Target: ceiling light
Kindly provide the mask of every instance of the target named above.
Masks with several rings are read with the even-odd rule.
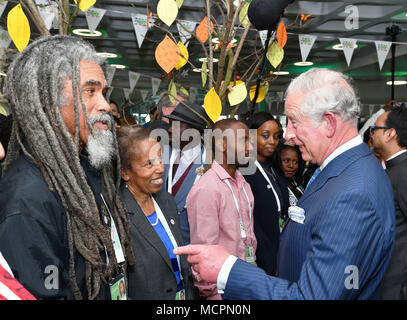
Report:
[[[117,58],[118,56],[119,55],[115,53],[103,52],[98,52],[97,55],[105,58]]]
[[[233,3],[233,4],[235,7],[239,7],[239,6],[242,1],[243,0],[234,0]]]
[[[197,68],[193,68],[192,71],[195,72],[201,73],[202,71],[202,69]],[[209,72],[209,70],[205,70],[208,72]]]
[[[111,64],[109,65],[118,69],[125,69],[128,67],[126,65],[118,64]]]
[[[337,50],[343,50],[343,48],[342,44],[337,44],[333,46],[332,49]],[[354,47],[354,49],[358,48],[358,44],[355,44]]]
[[[0,76],[6,77],[7,76],[6,73],[2,72],[0,72]]]
[[[272,75],[287,75],[290,73],[287,71],[275,71],[277,72],[273,72]]]
[[[198,61],[201,62],[207,62],[208,61],[207,58],[199,58]],[[212,59],[213,63],[215,63],[219,61],[219,59],[215,58]]]
[[[73,29],[72,32],[73,34],[86,37],[98,37],[102,36],[102,32],[98,31],[99,30],[94,30],[93,33],[88,29]]]
[[[212,43],[219,44],[220,42],[219,38],[218,37],[214,37],[213,39],[212,37]],[[235,38],[231,40],[230,43],[237,43],[238,40]]]
[[[394,83],[395,86],[400,85],[406,85],[407,83],[407,81],[403,80],[395,80]],[[392,85],[392,81],[387,81],[386,84],[387,85],[391,86]]]
[[[307,62],[295,62],[294,65],[297,66],[310,66],[314,64],[313,62],[309,62],[305,61]]]

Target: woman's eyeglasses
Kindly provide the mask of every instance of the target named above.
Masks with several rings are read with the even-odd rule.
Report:
[[[391,129],[391,127],[383,126],[369,126],[369,131],[370,135],[373,135],[375,130],[378,129],[385,129],[383,130]]]

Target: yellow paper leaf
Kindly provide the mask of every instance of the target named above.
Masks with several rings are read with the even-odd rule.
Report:
[[[3,116],[7,116],[7,112],[3,106],[1,104],[0,106],[0,114],[5,115]]]
[[[180,50],[180,54],[178,63],[175,67],[176,70],[178,70],[184,66],[187,62],[189,57],[189,54],[187,49],[181,41],[180,40],[177,44]]]
[[[176,86],[173,80],[171,80],[171,81],[168,88],[169,96],[169,98],[172,104],[175,104],[176,102],[177,91]]]
[[[207,64],[205,60],[202,64],[201,70],[202,86],[204,87],[206,83],[207,79]]]
[[[169,26],[173,23],[177,16],[178,12],[178,8],[177,3],[173,0],[161,0],[158,2],[157,9],[157,14],[160,19],[161,20],[168,26]]]
[[[79,7],[80,10],[84,12],[94,5],[96,2],[96,0],[80,0]],[[77,4],[77,0],[74,0],[75,4]]]
[[[21,4],[19,4],[9,11],[7,18],[7,26],[8,32],[13,42],[17,48],[21,52],[26,47],[29,41],[30,37],[30,28],[28,20],[22,9]]]
[[[279,25],[277,29],[277,40],[281,49],[283,49],[287,41],[287,33],[284,21],[282,21]]]
[[[163,41],[156,47],[155,54],[155,58],[160,67],[166,72],[170,73],[173,68],[178,64],[179,58],[179,47],[166,35]]]
[[[176,3],[178,7],[178,9],[181,8],[182,5],[184,0],[176,0]]]
[[[239,20],[243,27],[246,27],[249,22],[248,13],[249,3],[247,2],[245,2],[242,7],[239,13]]]
[[[267,54],[267,58],[271,64],[274,68],[277,68],[278,66],[282,61],[284,57],[284,51],[280,46],[278,42],[273,42],[273,43],[269,48]]]
[[[259,89],[258,96],[256,100],[256,103],[259,103],[264,100],[265,96],[264,86],[260,86]],[[250,88],[249,95],[251,102],[254,98],[254,97],[256,90],[256,85],[255,85]]]
[[[206,95],[204,99],[204,107],[207,114],[211,120],[215,123],[218,119],[221,114],[222,110],[222,106],[221,101],[218,95],[215,90],[215,88],[212,88]]]
[[[233,88],[233,90],[228,94],[228,98],[230,106],[233,106],[238,104],[244,101],[247,96],[247,90],[245,82],[239,81],[235,82],[237,83]],[[234,82],[230,83],[233,84],[233,83]]]
[[[179,91],[183,93],[188,97],[189,97],[189,93],[187,89],[183,87],[181,87]]]

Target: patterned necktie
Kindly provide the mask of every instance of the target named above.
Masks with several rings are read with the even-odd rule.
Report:
[[[320,167],[318,167],[315,171],[308,183],[306,187],[306,191],[311,184],[316,178],[318,176],[321,171]]]

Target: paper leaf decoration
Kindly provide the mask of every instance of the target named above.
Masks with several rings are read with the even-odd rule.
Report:
[[[162,20],[167,26],[171,26],[171,25],[175,20],[177,16],[178,12],[178,8],[177,3],[173,0],[161,0],[158,2],[157,9],[157,14],[161,21]]]
[[[7,18],[7,26],[8,32],[12,40],[17,48],[20,52],[26,47],[29,41],[30,37],[30,28],[28,20],[22,9],[21,4],[19,4],[9,11]]]
[[[206,95],[204,99],[204,104],[205,110],[210,119],[215,123],[218,119],[221,114],[222,110],[222,106],[221,101],[217,93],[216,92],[214,86]]]
[[[189,58],[189,54],[187,48],[183,45],[181,41],[179,41],[177,45],[179,47],[180,53],[179,59],[177,64],[175,67],[176,70],[178,70],[181,68],[187,63]]]
[[[277,29],[277,38],[278,44],[279,44],[281,49],[283,49],[286,44],[287,40],[287,33],[284,21],[282,21],[279,25]]]
[[[96,2],[96,0],[80,0],[79,5],[79,9],[84,12],[94,5]],[[75,4],[77,4],[77,0],[74,0]]]
[[[248,13],[248,9],[250,4],[249,2],[245,2],[242,7],[239,13],[239,20],[243,27],[245,28],[249,22]]]
[[[201,72],[202,86],[204,87],[206,83],[207,79],[207,62],[205,61],[202,63]]]
[[[176,0],[176,2],[178,9],[181,8],[182,5],[184,0]]]
[[[201,41],[204,43],[208,40],[209,36],[208,29],[208,17],[205,17],[201,22],[196,29],[196,37]],[[210,21],[210,27],[211,33],[213,32],[213,28],[214,28],[212,21]]]
[[[189,97],[189,93],[187,89],[183,87],[182,87],[178,90],[183,93],[188,97]]]
[[[173,68],[178,64],[179,58],[179,53],[180,51],[178,46],[166,35],[163,41],[156,47],[155,54],[155,58],[160,67],[166,72],[170,73]]]
[[[277,68],[278,66],[282,61],[284,57],[284,50],[279,47],[281,46],[277,43],[279,42],[274,42],[269,48],[267,52],[267,58],[271,64],[274,68]]]
[[[169,96],[168,96],[171,102],[171,104],[175,104],[176,103],[177,89],[175,84],[173,80],[171,80],[168,88]]]
[[[230,106],[234,106],[242,102],[246,99],[248,93],[247,91],[246,84],[242,81],[237,81],[235,86],[234,87],[232,81],[231,85],[233,86],[233,90],[228,94],[228,99]]]
[[[265,96],[265,91],[263,86],[260,86],[259,89],[258,96],[256,100],[256,103],[259,103],[264,100]],[[256,90],[256,85],[255,85],[251,87],[249,93],[250,100],[251,102],[254,98],[254,97]]]

